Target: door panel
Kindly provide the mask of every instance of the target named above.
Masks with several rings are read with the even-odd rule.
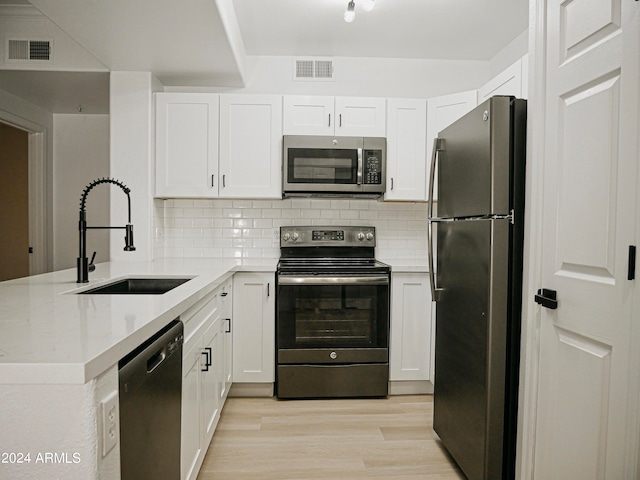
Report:
[[[558,217],[558,273],[566,276],[589,275],[595,281],[612,283],[614,278],[615,220],[617,213],[616,196],[617,192],[618,136],[618,122],[620,71],[615,69],[610,75],[561,97],[560,110],[560,130],[565,134],[559,153],[560,171]],[[584,117],[594,117],[588,122],[581,122]],[[582,188],[572,188],[577,182]]]
[[[638,43],[638,3],[625,0],[588,0],[565,2],[547,1],[546,99],[542,235],[541,264],[541,287],[558,291],[557,310],[540,310],[537,415],[534,461],[534,476],[540,479],[567,479],[630,478],[631,449],[627,427],[631,407],[626,402],[630,392],[629,378],[632,282],[627,281],[627,247],[634,243],[637,176]],[[634,38],[634,42],[622,46],[625,38]]]

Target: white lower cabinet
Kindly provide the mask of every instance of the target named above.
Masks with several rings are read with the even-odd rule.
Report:
[[[433,381],[431,373],[433,360],[432,349],[432,314],[433,308],[428,273],[392,273],[390,345],[390,381]]]
[[[231,342],[226,327],[231,321],[231,306],[230,297],[232,286],[232,281],[230,277],[224,284],[218,287],[204,299],[182,314],[181,318],[185,325],[185,340],[183,348],[182,419],[181,434],[181,480],[195,480],[220,417],[220,414],[230,386],[231,378],[227,376],[225,358],[230,357]]]
[[[275,377],[275,277],[273,272],[263,273],[238,272],[234,275],[233,296],[233,383],[274,383]]]

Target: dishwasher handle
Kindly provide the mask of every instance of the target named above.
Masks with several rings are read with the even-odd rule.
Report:
[[[150,374],[157,368],[162,364],[167,357],[166,350],[166,346],[164,346],[147,360],[147,373]]]

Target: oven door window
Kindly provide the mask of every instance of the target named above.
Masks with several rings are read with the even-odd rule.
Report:
[[[388,285],[280,285],[278,295],[278,348],[285,349],[333,348],[388,348]]]
[[[356,149],[323,149],[289,148],[288,153],[287,180],[288,184],[357,184],[358,154]]]

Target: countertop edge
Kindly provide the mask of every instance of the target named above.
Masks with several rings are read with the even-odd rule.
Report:
[[[201,284],[182,298],[178,298],[164,311],[133,332],[85,362],[56,362],[50,363],[38,362],[30,363],[24,362],[0,363],[0,385],[37,385],[85,384],[97,378],[115,364],[126,354],[205,297],[236,272],[275,272],[277,260],[261,259],[254,261],[247,259],[220,259],[217,273],[194,275],[194,280]],[[174,267],[169,275],[192,275],[187,267],[183,274],[176,271],[180,267]],[[69,295],[75,289],[56,293],[55,295]],[[123,275],[115,275],[109,278],[113,279]],[[112,263],[108,261],[103,267]],[[149,266],[155,262],[148,262]]]

